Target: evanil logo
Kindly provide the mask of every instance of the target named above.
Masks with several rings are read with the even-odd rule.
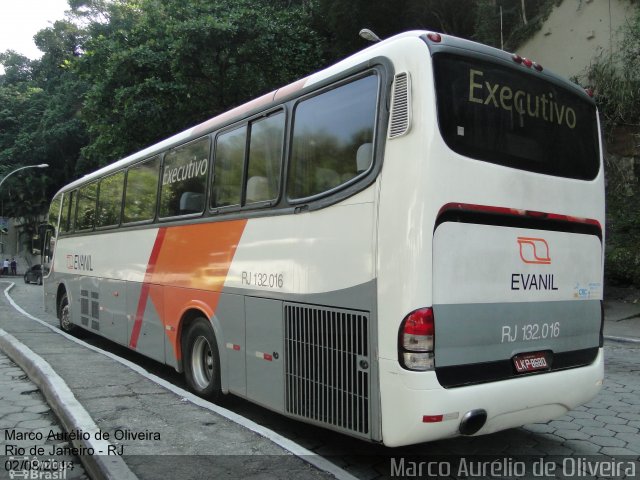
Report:
[[[84,255],[72,254],[66,256],[67,262],[67,269],[72,270],[93,271],[92,264],[92,259],[91,255]]]
[[[529,264],[551,264],[551,260],[550,256],[548,243],[543,238],[518,237],[517,241],[519,245],[520,257],[523,262]]]
[[[551,264],[550,252],[548,243],[543,238],[522,237],[518,237],[517,242],[519,246],[520,259],[526,264],[548,265]],[[511,290],[516,291],[521,290],[532,291],[530,290],[557,291],[554,274],[550,273],[541,274],[531,273],[513,273],[511,276]]]

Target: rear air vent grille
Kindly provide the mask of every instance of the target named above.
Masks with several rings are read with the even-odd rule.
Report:
[[[352,432],[368,438],[370,434],[370,369],[368,333],[369,327],[368,313],[355,311],[285,303],[285,353],[286,411],[290,414],[308,419],[341,430]]]
[[[404,135],[409,131],[410,127],[410,78],[408,73],[404,72],[396,75],[394,82],[391,109],[389,132],[389,138],[395,138]]]

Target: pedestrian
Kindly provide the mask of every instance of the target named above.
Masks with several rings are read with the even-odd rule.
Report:
[[[12,258],[10,265],[11,269],[11,275],[16,276],[17,274],[17,263],[15,259],[16,258]]]
[[[8,275],[9,273],[9,269],[10,263],[8,258],[6,258],[3,263],[3,275]]]

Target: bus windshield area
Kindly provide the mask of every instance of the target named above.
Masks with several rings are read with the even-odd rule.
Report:
[[[568,178],[591,180],[597,176],[599,169],[599,154],[597,120],[595,106],[579,94],[546,79],[537,72],[522,71],[492,62],[449,53],[437,53],[433,56],[439,124],[443,139],[453,151],[472,158],[522,170]]]

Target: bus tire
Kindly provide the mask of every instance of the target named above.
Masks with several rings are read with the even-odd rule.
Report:
[[[183,352],[185,377],[189,388],[197,395],[215,402],[220,401],[222,396],[220,373],[220,359],[215,335],[208,321],[200,316],[191,324],[186,333]]]
[[[67,295],[65,292],[62,297],[59,304],[58,311],[58,316],[60,324],[60,328],[64,331],[68,333],[73,333],[76,327],[71,321],[71,313]]]

